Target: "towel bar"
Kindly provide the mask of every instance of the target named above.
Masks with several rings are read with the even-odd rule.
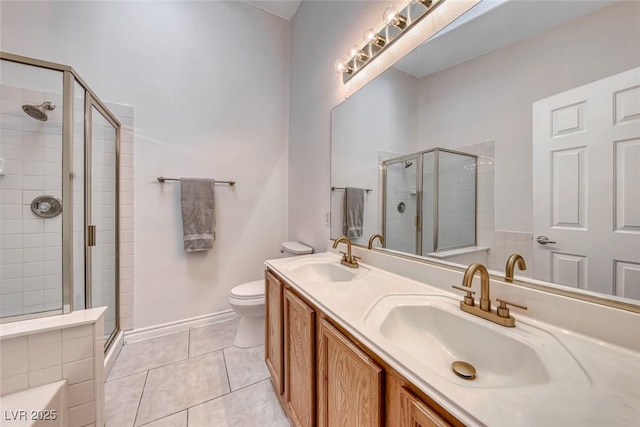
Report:
[[[333,191],[338,190],[345,190],[345,188],[343,187],[331,187],[332,192]],[[364,189],[364,191],[368,193],[374,190],[370,189]]]
[[[166,181],[180,181],[180,179],[178,178],[168,178],[164,177],[160,176],[162,177],[157,177],[157,179],[159,183],[163,183]],[[221,184],[227,184],[231,186],[234,186],[236,182],[232,180],[228,181],[223,181],[215,180],[216,184],[220,183]]]

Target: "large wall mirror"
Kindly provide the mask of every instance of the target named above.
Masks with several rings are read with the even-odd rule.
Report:
[[[503,274],[508,255],[519,252],[526,260],[527,270],[516,272],[517,281],[594,296],[637,306],[640,302],[640,71],[640,2],[631,1],[483,1],[332,110],[331,238],[341,237],[346,221],[362,214],[361,230],[350,236],[353,243],[365,245],[372,234],[384,235],[385,251],[466,265],[474,261],[484,262],[495,275]],[[361,204],[347,204],[346,187],[368,189]]]

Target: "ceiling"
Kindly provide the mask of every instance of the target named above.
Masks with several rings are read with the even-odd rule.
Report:
[[[250,4],[256,7],[291,22],[302,0],[245,0]]]
[[[577,1],[537,1],[485,0],[395,64],[395,67],[415,77],[420,78],[461,63],[467,60],[506,46],[559,25],[612,3],[611,0]]]

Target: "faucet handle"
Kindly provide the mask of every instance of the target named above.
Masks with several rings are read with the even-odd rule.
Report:
[[[507,318],[510,316],[509,309],[506,305],[510,305],[521,309],[526,310],[528,309],[527,306],[522,305],[511,302],[497,298],[496,299],[499,303],[499,307],[497,308],[497,312],[498,316],[503,318]]]
[[[471,306],[474,306],[474,300],[473,296],[475,293],[475,291],[473,291],[469,288],[465,288],[454,285],[452,285],[452,289],[453,288],[467,293],[464,297],[464,304]]]

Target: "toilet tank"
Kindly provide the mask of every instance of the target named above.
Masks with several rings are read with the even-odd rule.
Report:
[[[313,253],[313,248],[305,245],[296,241],[290,241],[282,243],[282,252],[287,256],[293,256],[309,254]]]

